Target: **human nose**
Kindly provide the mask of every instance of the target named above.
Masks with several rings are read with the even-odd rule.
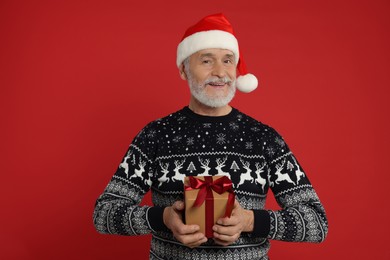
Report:
[[[217,76],[217,77],[221,78],[226,76],[226,72],[224,67],[222,63],[217,62],[217,64],[216,62],[213,68],[213,71],[212,72],[213,76]]]

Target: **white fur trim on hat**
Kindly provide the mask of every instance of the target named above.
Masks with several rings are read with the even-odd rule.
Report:
[[[211,30],[207,31],[202,31],[191,35],[182,40],[177,49],[177,66],[180,67],[181,63],[188,57],[197,52],[204,49],[215,48],[225,49],[229,50],[233,52],[235,56],[236,65],[239,59],[238,42],[234,35],[230,33],[224,31],[218,30]]]
[[[241,92],[248,93],[256,89],[258,85],[258,81],[256,77],[252,74],[247,74],[245,75],[239,76],[236,80],[236,85],[237,89],[241,91]]]

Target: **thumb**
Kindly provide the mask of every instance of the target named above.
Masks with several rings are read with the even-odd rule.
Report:
[[[241,206],[239,202],[236,200],[235,200],[233,208],[232,214],[236,212],[238,210],[240,210]]]
[[[176,201],[172,206],[174,209],[179,211],[184,210],[184,202],[180,201]]]

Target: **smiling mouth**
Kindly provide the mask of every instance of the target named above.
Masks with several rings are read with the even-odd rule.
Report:
[[[211,82],[207,84],[213,87],[223,87],[227,84],[223,82]]]

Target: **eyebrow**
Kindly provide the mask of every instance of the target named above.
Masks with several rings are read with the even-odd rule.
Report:
[[[232,54],[226,54],[225,57],[230,58],[234,58],[234,55]]]
[[[207,57],[211,57],[216,56],[214,54],[210,53],[204,53],[200,55],[200,58]]]
[[[205,54],[201,54],[200,57],[200,58],[207,57],[215,57],[215,54],[211,53],[203,53]],[[234,58],[234,55],[232,54],[227,54],[225,55],[224,56],[224,57],[229,58]]]

